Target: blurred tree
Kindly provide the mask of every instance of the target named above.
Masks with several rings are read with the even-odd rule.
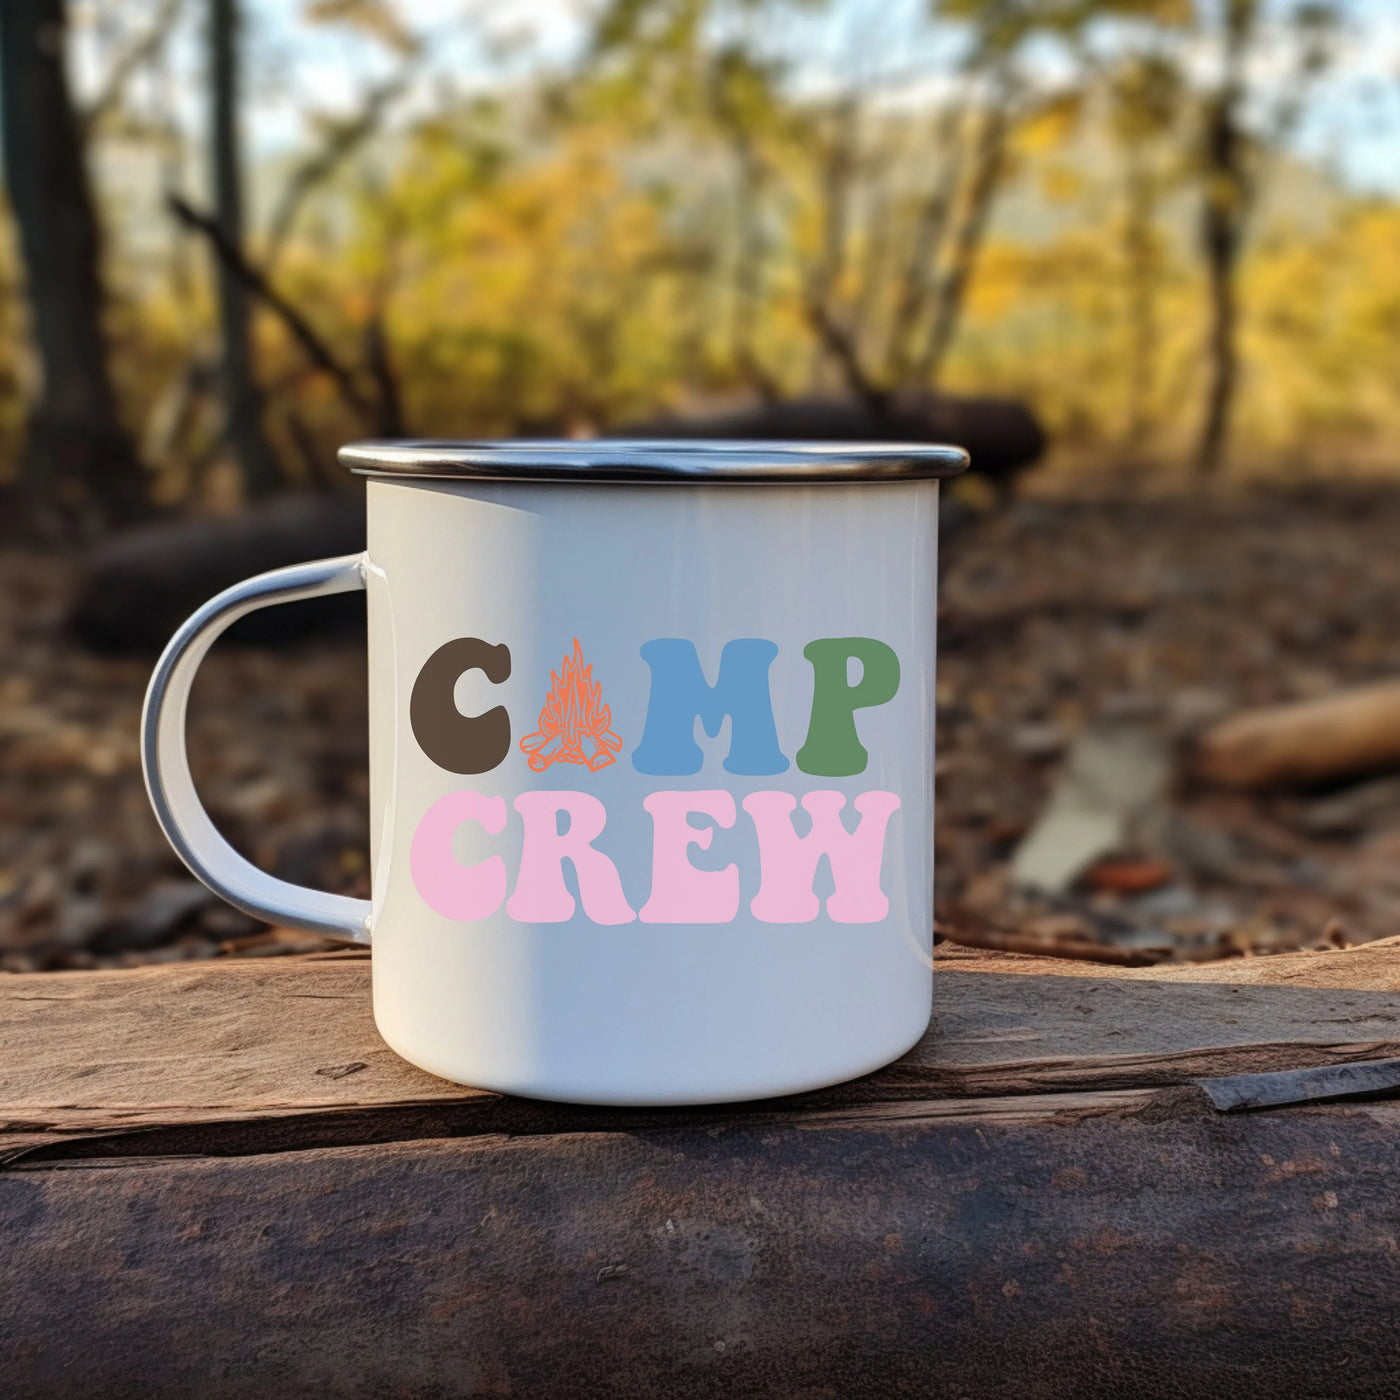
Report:
[[[183,0],[159,0],[146,22],[124,36],[125,41],[110,59],[97,91],[81,108],[80,117],[85,134],[91,134],[104,120],[122,110],[131,81],[148,65],[159,59],[183,4]]]
[[[1400,419],[1400,379],[1381,365],[1395,321],[1383,251],[1393,199],[1373,207],[1296,150],[1291,133],[1309,93],[1309,30],[1296,0],[1263,0],[1237,64],[1229,256],[1209,276],[1208,193],[1221,189],[1216,145],[1227,0],[600,0],[593,46],[579,63],[492,47],[459,15],[410,32],[390,0],[305,0],[285,31],[290,54],[329,24],[358,58],[359,96],[309,94],[295,66],[269,71],[262,89],[299,104],[306,140],[258,169],[269,217],[234,239],[212,205],[176,198],[179,219],[216,253],[221,275],[240,290],[261,430],[290,480],[334,480],[333,445],[360,433],[574,432],[671,411],[841,395],[896,415],[934,390],[1028,397],[1067,447],[1199,458],[1208,420],[1220,462],[1233,440],[1256,459],[1308,441],[1380,442]],[[207,463],[227,447],[215,280],[193,274],[191,240],[152,237],[150,208],[159,189],[183,189],[213,148],[187,103],[213,1],[145,0],[119,8],[88,0],[73,21],[84,128],[113,255],[106,263],[111,376],[125,416],[147,426],[144,452],[163,502],[201,492]],[[14,296],[0,302],[0,445],[12,453],[31,360]],[[500,68],[446,70],[447,41]],[[0,245],[0,286],[16,286],[8,242]]]
[[[399,278],[386,318],[405,388],[405,413],[414,423],[436,423],[449,432],[584,433],[649,407],[689,369],[678,351],[701,283],[667,220],[668,204],[641,180],[629,181],[618,157],[617,131],[610,125],[567,127],[516,145],[502,139],[503,113],[493,104],[481,103],[416,124],[388,181],[367,181],[355,206],[355,238],[339,268],[307,259],[296,267],[299,295],[334,308],[343,338],[374,312],[382,277]],[[347,279],[357,290],[352,300],[334,296]]]
[[[998,193],[1012,171],[1016,133],[1038,124],[1059,134],[1071,128],[1081,107],[1079,93],[1042,82],[1032,54],[1052,43],[1071,53],[1088,27],[1106,18],[1153,20],[1181,0],[929,0],[929,21],[961,36],[951,92],[905,116],[891,109],[889,98],[902,86],[930,76],[915,63],[867,72],[850,59],[832,91],[801,95],[766,26],[823,8],[784,0],[613,0],[601,10],[589,59],[614,97],[659,122],[686,123],[699,140],[718,133],[734,162],[735,359],[744,377],[768,399],[795,386],[759,357],[757,312],[766,283],[782,285],[784,268],[764,279],[764,230],[780,261],[795,261],[802,320],[850,395],[883,412],[898,398],[937,390],[958,331]],[[877,25],[881,6],[874,5],[868,23]]]
[[[1064,141],[1076,128],[1083,109],[1088,35],[1104,22],[1156,25],[1175,21],[1182,0],[929,0],[932,19],[962,28],[967,40],[960,68],[961,91],[947,101],[935,147],[953,147],[944,160],[942,179],[931,186],[924,198],[899,298],[899,311],[889,345],[885,379],[909,392],[936,388],[960,323],[997,194],[1011,170],[1016,143],[1038,152]],[[1049,45],[1054,45],[1081,70],[1074,82],[1047,87],[1034,73]]]
[[[1293,42],[1292,71],[1273,80],[1280,93],[1260,128],[1249,131],[1244,112],[1249,95],[1247,60],[1261,33],[1262,8],[1258,0],[1202,0],[1198,13],[1201,30],[1214,40],[1219,53],[1218,80],[1202,101],[1201,164],[1203,191],[1200,232],[1209,292],[1208,379],[1205,412],[1196,453],[1197,472],[1206,479],[1218,474],[1223,464],[1239,376],[1238,324],[1239,318],[1238,272],[1248,218],[1256,200],[1261,159],[1278,149],[1299,118],[1307,85],[1324,67],[1330,55],[1329,40],[1340,18],[1338,5],[1307,0],[1295,6],[1288,17]]]
[[[45,527],[91,531],[138,514],[144,505],[143,483],[133,442],[120,421],[107,365],[99,229],[87,175],[80,122],[71,99],[65,69],[67,29],[63,0],[6,0],[0,7],[0,108],[7,189],[18,230],[40,384],[28,414],[20,483],[32,521]]]
[[[927,303],[927,311],[916,311],[910,330],[921,343],[913,353],[895,344],[893,370],[908,389],[936,386],[955,335],[998,187],[1006,170],[1007,141],[1017,119],[1030,113],[1016,111],[1032,89],[1017,63],[1023,49],[1034,37],[1070,37],[1099,9],[1122,8],[1107,2],[1101,6],[1046,4],[1036,0],[931,0],[933,16],[962,24],[969,30],[970,44],[962,68],[972,81],[969,92],[952,102],[966,102],[972,109],[972,131],[959,155],[949,163],[948,184],[934,187],[928,196],[932,231],[939,235],[916,246],[908,274],[915,305]],[[1063,100],[1051,100],[1051,112],[1066,110]]]
[[[225,437],[238,465],[245,493],[252,498],[276,490],[283,480],[282,470],[264,432],[262,395],[253,368],[250,344],[250,308],[247,287],[228,257],[216,257],[222,356],[221,366]],[[240,18],[237,0],[209,0],[207,23],[209,81],[210,159],[215,207],[214,220],[226,249],[242,255],[244,231],[240,126]]]
[[[1161,340],[1158,307],[1164,251],[1160,223],[1160,201],[1173,175],[1170,137],[1184,110],[1184,84],[1179,65],[1159,46],[1145,53],[1128,55],[1105,73],[1109,110],[1109,129],[1124,154],[1122,244],[1125,273],[1129,349],[1124,444],[1131,460],[1139,459],[1152,429],[1151,407]]]
[[[1204,103],[1202,143],[1203,193],[1200,236],[1207,273],[1210,307],[1207,398],[1197,456],[1197,469],[1204,477],[1216,474],[1221,466],[1238,377],[1236,272],[1242,245],[1245,220],[1252,193],[1240,110],[1244,97],[1244,63],[1258,20],[1259,0],[1221,0],[1221,72],[1218,86]]]
[[[403,66],[386,81],[369,87],[359,108],[343,118],[309,117],[323,139],[294,163],[274,203],[261,257],[255,257],[243,240],[240,144],[238,137],[238,14],[235,0],[211,0],[208,29],[212,83],[211,160],[216,199],[215,212],[205,214],[172,188],[165,203],[180,224],[208,241],[216,270],[224,348],[222,382],[226,439],[240,465],[245,495],[254,496],[274,489],[284,481],[283,465],[267,431],[274,429],[290,463],[300,462],[302,479],[343,483],[343,474],[330,471],[330,456],[318,448],[298,406],[283,390],[302,381],[300,374],[265,393],[254,374],[250,322],[253,305],[267,309],[316,373],[329,381],[358,424],[380,436],[401,436],[407,432],[383,323],[387,278],[374,279],[375,303],[362,328],[359,362],[351,361],[314,326],[306,311],[274,281],[274,273],[305,205],[376,132],[389,107],[404,93],[424,48],[386,0],[313,0],[304,13],[310,24],[340,24],[368,33],[399,56]]]
[[[307,21],[314,26],[342,26],[369,35],[399,59],[399,67],[390,77],[369,87],[357,109],[343,117],[325,117],[310,112],[311,124],[319,129],[321,141],[294,164],[273,205],[267,229],[262,271],[269,276],[309,197],[328,182],[363,144],[376,134],[389,109],[407,92],[424,54],[423,40],[408,27],[390,0],[311,0],[304,10]]]

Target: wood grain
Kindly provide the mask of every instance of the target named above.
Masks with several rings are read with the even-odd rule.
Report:
[[[683,1121],[748,1112],[795,1112],[890,1100],[1169,1087],[1200,1077],[1306,1067],[1400,1054],[1400,997],[1393,992],[1298,986],[1299,977],[1283,986],[1178,983],[1113,969],[1113,976],[947,974],[955,969],[1002,967],[1024,960],[1002,957],[946,961],[936,979],[933,1018],[926,1038],[898,1064],[852,1084],[767,1105],[695,1113],[589,1110],[510,1099],[439,1080],[401,1061],[380,1042],[370,1017],[369,960],[361,956],[234,961],[111,972],[14,975],[0,979],[0,1152],[56,1151],[75,1137],[102,1137],[112,1152],[184,1150],[243,1152],[488,1132],[551,1132]],[[1334,965],[1374,966],[1357,952],[1322,955]],[[1293,961],[1282,957],[1229,964],[1241,970]]]
[[[1161,982],[1168,985],[1189,982],[1260,986],[1283,986],[1400,992],[1400,936],[1341,950],[1311,950],[1281,955],[1237,958],[1201,963],[1159,964],[1146,967],[1116,967],[1066,958],[1013,954],[944,943],[935,952],[940,970],[1046,975]]]

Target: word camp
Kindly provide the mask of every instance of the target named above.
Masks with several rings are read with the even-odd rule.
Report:
[[[500,854],[468,866],[454,858],[453,839],[464,823],[475,823],[488,835],[501,835],[508,821],[507,800],[470,787],[445,794],[424,812],[411,842],[410,865],[414,885],[428,906],[445,918],[469,923],[500,912],[521,923],[563,922],[574,917],[577,904],[564,879],[563,862],[571,861],[585,918],[594,923],[724,924],[740,915],[740,877],[736,864],[710,871],[691,864],[690,847],[709,850],[716,828],[734,828],[741,808],[755,832],[760,884],[748,910],[760,922],[787,924],[811,922],[822,910],[813,886],[821,857],[828,859],[834,891],[825,899],[826,916],[838,923],[871,923],[886,918],[889,906],[879,882],[888,825],[901,800],[892,792],[874,789],[854,796],[855,831],[844,824],[845,792],[814,789],[800,796],[811,829],[799,836],[792,820],[800,797],[788,790],[760,790],[741,797],[717,786],[701,790],[654,790],[641,803],[652,820],[651,890],[639,911],[630,906],[613,860],[597,845],[608,820],[604,803],[586,790],[556,788],[521,792],[511,803],[524,828],[513,891]],[[634,771],[652,777],[694,777],[706,766],[695,725],[714,740],[728,717],[731,736],[723,770],[744,777],[779,775],[791,767],[778,742],[768,676],[780,649],[765,638],[735,638],[722,647],[715,683],[708,683],[695,645],[686,639],[666,638],[645,642],[639,651],[650,672],[650,692],[642,736],[629,758]],[[812,776],[851,777],[865,771],[870,757],[857,729],[856,712],[877,709],[893,699],[901,682],[898,656],[886,643],[866,636],[815,639],[802,650],[815,682],[806,739],[793,757],[799,771]],[[423,754],[447,772],[476,775],[494,771],[515,751],[510,714],[503,705],[467,716],[454,703],[455,684],[470,670],[499,685],[512,673],[509,647],[469,637],[447,642],[429,657],[415,681],[410,704],[410,725]],[[533,772],[543,772],[558,762],[596,771],[618,761],[625,741],[613,731],[611,712],[576,640],[552,682],[534,730],[517,742]],[[859,664],[859,680],[849,680],[852,660]]]

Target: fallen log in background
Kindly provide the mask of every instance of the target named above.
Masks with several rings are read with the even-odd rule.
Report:
[[[621,425],[610,436],[669,439],[719,439],[854,442],[945,442],[965,448],[972,458],[971,471],[985,477],[1009,494],[1017,477],[1032,467],[1043,455],[1047,442],[1045,431],[1031,408],[1022,401],[1004,398],[917,394],[894,397],[879,407],[845,398],[812,396],[769,403],[761,402],[708,412],[640,420]]]
[[[1310,701],[1251,710],[1233,716],[1209,728],[1198,740],[1194,764],[1197,775],[1214,784],[1246,790],[1314,786],[1400,767],[1400,681],[1390,681]]]
[[[99,652],[115,655],[159,652],[179,624],[212,596],[243,579],[277,567],[364,549],[364,505],[361,497],[300,492],[258,501],[235,516],[173,516],[134,527],[99,544],[86,562],[69,613],[70,624],[82,643]],[[244,644],[272,644],[299,641],[311,635],[347,632],[363,624],[364,600],[344,595],[258,612],[235,624],[228,637]]]

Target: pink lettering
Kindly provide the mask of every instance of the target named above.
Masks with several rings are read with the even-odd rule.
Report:
[[[820,907],[812,886],[820,856],[828,855],[835,889],[826,902],[827,916],[839,923],[868,923],[885,919],[890,905],[879,884],[888,819],[901,804],[896,793],[876,790],[858,794],[853,803],[862,820],[854,833],[848,832],[840,819],[846,796],[837,790],[818,790],[804,795],[802,805],[813,821],[807,836],[798,838],[790,818],[797,804],[792,793],[764,790],[750,794],[741,803],[754,821],[759,843],[760,887],[749,908],[758,920],[773,923],[799,923],[816,919]]]
[[[645,798],[643,805],[653,818],[654,832],[651,893],[639,916],[645,923],[728,923],[734,919],[739,909],[740,885],[737,867],[732,863],[717,871],[701,871],[690,864],[687,851],[692,844],[707,851],[712,842],[715,827],[694,828],[687,819],[691,813],[712,817],[720,827],[731,828],[737,816],[733,795],[723,790],[654,792]]]
[[[461,824],[475,819],[488,834],[497,835],[504,829],[508,815],[503,797],[487,797],[475,790],[459,790],[447,794],[430,806],[417,826],[410,846],[410,870],[414,885],[425,902],[437,913],[451,920],[479,920],[496,912],[505,898],[507,878],[503,860],[498,854],[470,867],[457,862],[453,854],[453,838]]]
[[[524,923],[564,922],[574,915],[575,901],[564,882],[562,860],[572,860],[584,911],[592,922],[603,925],[626,923],[637,917],[625,899],[618,872],[610,859],[590,845],[603,831],[607,816],[603,803],[589,794],[575,791],[534,791],[517,795],[513,805],[524,821],[523,847],[515,888],[505,907],[511,918]],[[557,814],[566,811],[571,819],[567,833],[558,834]]]

